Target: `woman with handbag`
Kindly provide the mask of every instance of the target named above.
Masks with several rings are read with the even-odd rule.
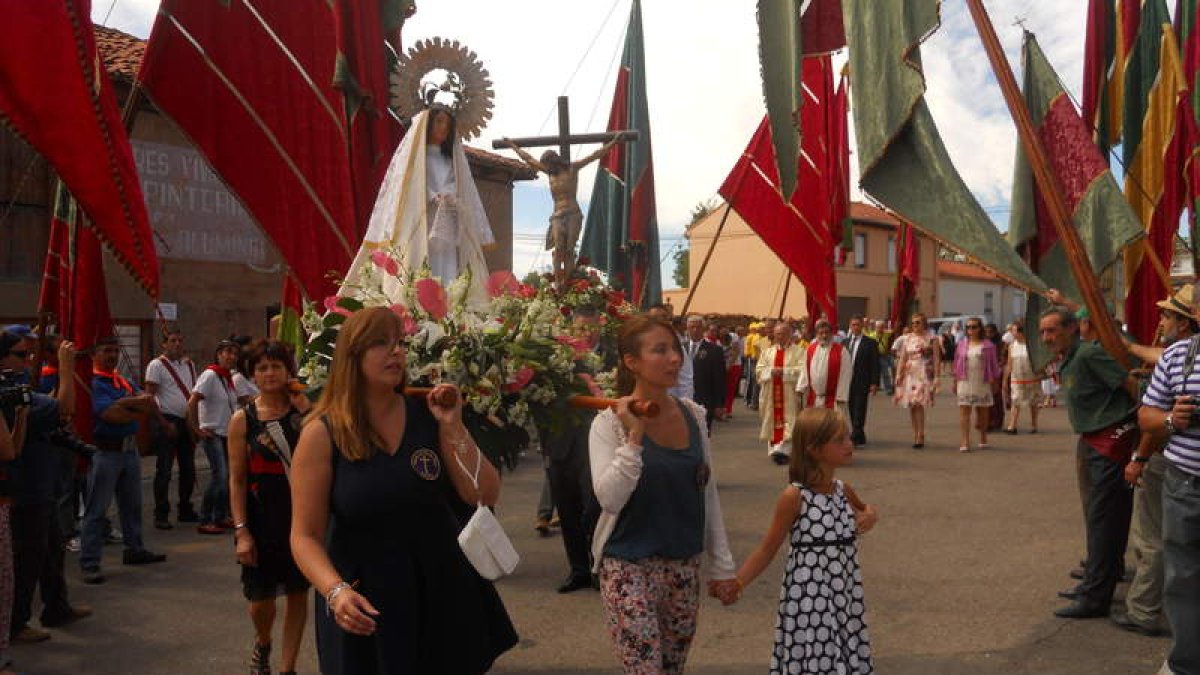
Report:
[[[427,398],[409,398],[399,394],[407,380],[402,321],[387,308],[367,308],[350,315],[339,332],[327,383],[302,432],[291,471],[293,514],[291,545],[297,564],[318,591],[316,619],[319,662],[324,675],[423,674],[469,675],[486,672],[498,656],[515,645],[518,638],[495,588],[469,563],[456,539],[470,504],[494,505],[501,489],[498,472],[481,453],[463,425],[461,399],[452,385],[438,385]],[[446,405],[446,392],[453,392],[454,405]]]
[[[292,451],[298,441],[304,412],[310,407],[305,395],[288,391],[296,370],[291,348],[277,339],[251,344],[243,362],[259,393],[246,406],[233,414],[228,427],[231,514],[234,520],[236,559],[242,567],[242,586],[256,634],[250,669],[252,675],[271,675],[270,656],[277,597],[285,596],[281,675],[293,675],[307,617],[307,592],[310,586],[293,559],[289,541],[292,513],[289,479]]]
[[[675,383],[684,358],[677,336],[666,321],[641,315],[626,322],[619,335],[618,389],[622,397],[616,409],[598,413],[590,432],[589,449],[593,486],[602,510],[593,541],[593,552],[613,643],[625,673],[682,673],[696,627],[702,558],[710,578],[709,592],[728,604],[736,599],[738,587],[712,471],[709,438],[704,427],[706,410],[691,401],[675,399],[666,393]],[[657,403],[662,413],[651,420],[631,415],[628,404],[635,398]]]

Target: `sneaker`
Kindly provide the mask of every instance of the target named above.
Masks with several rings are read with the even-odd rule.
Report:
[[[164,562],[166,559],[166,554],[156,554],[145,549],[139,550],[126,550],[123,555],[123,564],[128,565],[144,565]]]
[[[67,625],[81,619],[89,617],[93,614],[93,610],[89,605],[79,604],[69,608],[67,612],[60,616],[48,617],[43,617],[41,623],[43,627],[48,627],[55,628]]]
[[[43,642],[51,638],[51,633],[42,629],[26,625],[12,634],[11,641],[15,643],[34,643]]]
[[[250,675],[271,675],[270,662],[271,644],[261,645],[256,642],[253,648],[250,666]]]
[[[210,535],[221,535],[227,531],[220,526],[212,523],[206,523],[197,527],[196,529],[199,534]]]
[[[105,583],[106,578],[102,573],[99,567],[82,568],[82,581],[86,584],[96,585]]]

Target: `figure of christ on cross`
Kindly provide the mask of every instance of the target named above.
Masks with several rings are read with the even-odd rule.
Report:
[[[582,229],[583,215],[577,200],[578,174],[583,167],[601,158],[617,143],[637,140],[637,131],[622,131],[594,134],[570,135],[567,108],[567,96],[558,98],[559,118],[559,135],[555,136],[513,139],[505,138],[492,142],[495,149],[507,148],[514,150],[529,167],[547,175],[554,204],[546,239],[545,248],[553,251],[553,267],[556,280],[563,284],[574,265],[575,248]],[[599,150],[575,162],[569,162],[570,145],[605,142]],[[559,153],[548,149],[538,161],[523,148],[548,145],[559,145]]]

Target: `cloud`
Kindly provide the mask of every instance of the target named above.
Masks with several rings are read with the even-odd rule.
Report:
[[[754,9],[750,1],[696,0],[687,3],[643,2],[643,17],[659,223],[663,255],[679,240],[693,206],[712,197],[745,146],[763,114]],[[631,1],[523,0],[516,2],[481,2],[477,0],[424,0],[404,31],[404,44],[436,36],[459,40],[475,51],[488,69],[495,88],[494,118],[475,145],[489,149],[494,138],[554,133],[556,96],[570,96],[572,131],[599,131],[605,127]],[[971,189],[1002,225],[1006,222],[1016,135],[966,7],[961,3],[942,3],[943,26],[922,48],[928,77],[928,101],[953,160]],[[1074,96],[1079,94],[1086,6],[1083,0],[1008,0],[991,4],[993,22],[1016,70],[1022,30],[1013,21],[1023,17]],[[543,180],[520,186],[514,201],[514,267],[519,275],[549,256],[538,253],[550,210],[550,196]],[[158,3],[154,0],[120,0],[113,11],[108,24],[142,37],[148,35]],[[579,200],[585,205],[592,187],[594,166],[580,175]],[[93,19],[102,20],[110,4],[102,1],[93,6]],[[664,281],[670,286],[671,260],[664,264]]]

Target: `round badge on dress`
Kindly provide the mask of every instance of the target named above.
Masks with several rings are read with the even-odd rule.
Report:
[[[439,478],[441,471],[441,464],[439,456],[433,450],[426,448],[421,448],[414,452],[411,458],[411,465],[414,471],[423,479],[429,481],[433,481]]]
[[[696,481],[698,489],[704,489],[707,485],[711,477],[711,469],[708,463],[704,462],[699,465],[696,470]]]

